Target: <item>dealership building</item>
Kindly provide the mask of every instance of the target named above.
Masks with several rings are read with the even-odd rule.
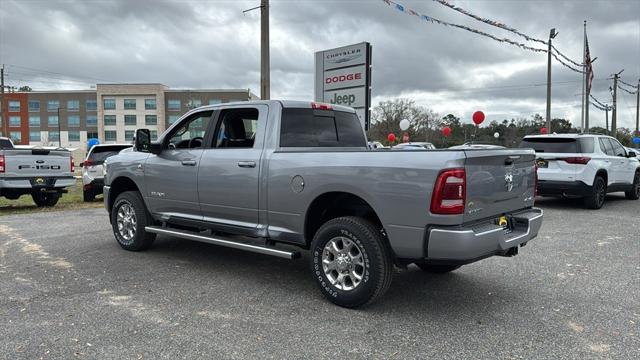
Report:
[[[8,136],[18,145],[60,146],[77,149],[85,154],[88,139],[97,138],[102,143],[125,143],[132,142],[136,128],[149,128],[154,139],[183,114],[192,109],[204,105],[258,99],[248,89],[173,89],[161,84],[97,84],[95,90],[43,91],[5,93],[0,106],[0,136]]]

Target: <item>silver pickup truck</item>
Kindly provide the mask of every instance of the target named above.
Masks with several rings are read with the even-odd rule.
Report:
[[[30,194],[38,207],[54,206],[58,201],[65,188],[75,184],[74,172],[75,170],[74,161],[70,151],[61,148],[53,150],[35,147],[31,148],[16,148],[9,138],[0,138],[0,195],[11,200],[17,199],[21,196]]]
[[[394,266],[405,267],[412,263],[430,273],[446,273],[464,265],[493,255],[512,256],[538,233],[542,223],[542,210],[535,208],[536,174],[533,149],[476,150],[368,151],[366,136],[353,109],[341,106],[304,102],[271,100],[205,106],[191,111],[175,122],[156,142],[151,142],[148,129],[136,130],[135,151],[120,154],[107,159],[104,193],[105,203],[117,242],[126,250],[142,250],[149,247],[157,234],[214,244],[292,259],[300,255],[295,247],[310,250],[310,273],[324,295],[339,306],[356,307],[372,302],[389,288]]]

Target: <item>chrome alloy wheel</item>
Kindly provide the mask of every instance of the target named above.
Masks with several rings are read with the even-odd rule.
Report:
[[[124,202],[119,208],[117,214],[117,219],[116,219],[118,231],[121,237],[127,241],[131,241],[135,237],[137,221],[135,212],[132,206],[128,202]]]
[[[365,271],[365,265],[363,252],[356,243],[345,237],[335,237],[328,241],[323,249],[322,258],[322,264],[325,275],[331,284],[339,290],[348,291],[354,290],[362,281]]]

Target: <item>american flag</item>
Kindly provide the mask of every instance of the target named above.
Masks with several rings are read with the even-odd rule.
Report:
[[[584,64],[586,65],[587,85],[587,94],[589,94],[591,89],[592,83],[594,76],[592,65],[592,61],[590,55],[589,46],[587,37],[585,32],[585,45]]]

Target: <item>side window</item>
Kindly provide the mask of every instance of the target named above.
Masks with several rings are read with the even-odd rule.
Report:
[[[218,128],[213,140],[215,148],[252,148],[254,145],[256,132],[258,123],[259,111],[255,108],[239,108],[233,109],[222,110],[219,117]]]
[[[594,151],[594,138],[592,137],[587,137],[583,138],[579,139],[580,148],[580,152],[583,153],[593,153]]]
[[[608,138],[599,138],[600,147],[602,151],[606,154],[611,156],[615,156],[613,152],[613,149],[611,143]]]
[[[626,157],[626,152],[623,146],[615,139],[609,139],[611,143],[612,143],[614,156],[625,157]]]
[[[206,111],[191,115],[190,117],[184,120],[168,135],[169,139],[168,147],[174,149],[182,149],[203,148],[205,133],[211,121],[212,111]]]

